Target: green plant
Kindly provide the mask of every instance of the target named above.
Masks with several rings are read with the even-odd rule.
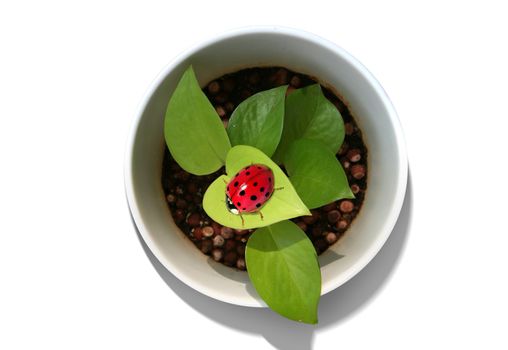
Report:
[[[201,90],[191,65],[185,72],[179,82],[169,102],[166,113],[164,127],[164,134],[167,145],[173,157],[182,168],[188,172],[197,175],[204,175],[213,173],[223,166],[228,152],[231,147],[227,134],[213,107],[205,95]]]
[[[225,174],[218,177],[208,188],[203,199],[203,208],[212,219],[225,226],[240,229],[256,229],[247,242],[245,257],[249,276],[258,293],[273,310],[290,319],[307,323],[317,323],[317,310],[321,289],[321,277],[316,251],[305,233],[289,219],[310,214],[309,210],[343,198],[353,198],[345,173],[335,156],[344,139],[344,124],[339,111],[324,96],[318,83],[295,91],[286,97],[287,85],[260,92],[246,99],[234,110],[226,131],[213,107],[201,90],[193,70],[190,66],[183,75],[170,99],[165,118],[164,132],[167,145],[173,157],[184,170],[195,175],[211,174],[225,165]],[[225,203],[226,186],[241,169],[252,164],[262,164],[272,170],[276,191],[261,208],[263,216],[258,213],[244,213],[241,217],[230,212]],[[276,164],[284,165],[287,174]]]

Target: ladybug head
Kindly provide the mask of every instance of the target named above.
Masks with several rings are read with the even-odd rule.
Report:
[[[237,215],[239,214],[239,210],[238,209],[231,200],[227,194],[226,196],[226,204],[229,211],[233,214]]]

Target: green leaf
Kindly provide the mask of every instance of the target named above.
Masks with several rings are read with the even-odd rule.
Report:
[[[286,98],[286,107],[283,131],[279,145],[274,155],[273,159],[280,164],[284,159],[285,154],[292,142],[298,139],[303,138],[311,139],[320,141],[334,154],[338,151],[344,139],[344,124],[339,111],[323,94],[319,84],[315,84],[295,91]]]
[[[285,94],[287,89],[287,85],[257,93],[244,101],[235,109],[229,121],[227,131],[232,145],[250,145],[264,152],[267,156],[271,157],[275,151],[280,140],[283,126]]]
[[[290,179],[297,192],[307,207],[311,209],[323,206],[336,200],[344,198],[355,198],[349,186],[347,177],[341,165],[333,153],[318,141],[306,139],[301,139],[292,143],[289,148],[284,159],[284,163]]]
[[[283,316],[293,320],[313,324],[317,323],[317,311],[321,290],[321,278],[319,265],[315,249],[306,235],[297,225],[290,221],[284,221],[273,225],[256,230],[248,240],[245,254],[248,274],[257,292],[270,308]]]
[[[221,120],[210,102],[201,90],[191,65],[183,75],[171,97],[166,111],[164,128],[165,140],[172,156],[181,167],[188,172],[197,175],[205,175],[215,172],[224,164],[227,153],[231,147],[226,131]]]
[[[240,145],[232,148],[227,156],[226,163],[226,171],[228,176],[223,175],[217,179],[210,185],[205,194],[203,200],[203,207],[207,214],[214,220],[222,225],[238,229],[248,229],[267,226],[280,221],[304,215],[312,215],[299,197],[288,178],[280,168],[267,156],[262,152],[251,146]],[[267,166],[273,171],[274,177],[274,185],[276,189],[268,201],[260,208],[263,219],[258,212],[242,214],[244,221],[243,226],[241,216],[232,214],[227,208],[225,201],[226,185],[235,174],[244,167],[251,164],[262,164]]]

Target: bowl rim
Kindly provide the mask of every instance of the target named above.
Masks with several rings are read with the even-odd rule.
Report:
[[[124,185],[128,208],[139,233],[150,250],[163,266],[176,277],[187,285],[203,294],[224,302],[251,307],[267,307],[264,303],[260,304],[256,299],[240,301],[238,297],[234,300],[227,299],[223,294],[196,282],[171,261],[162,257],[164,256],[158,246],[151,238],[141,216],[134,188],[132,172],[133,166],[133,154],[137,132],[144,112],[153,94],[172,70],[192,55],[207,47],[228,39],[241,36],[256,34],[280,34],[312,42],[333,52],[345,59],[352,68],[357,70],[369,83],[381,100],[386,109],[395,136],[396,146],[399,152],[398,167],[397,167],[399,178],[394,199],[391,205],[391,210],[380,229],[384,234],[377,235],[376,239],[354,264],[341,274],[328,280],[327,284],[322,286],[321,294],[322,296],[344,284],[365,267],[378,253],[389,237],[396,223],[403,205],[407,186],[408,168],[406,145],[400,121],[393,105],[384,89],[368,69],[354,57],[338,45],[320,36],[300,29],[278,26],[248,26],[234,29],[212,36],[185,50],[178,55],[165,66],[151,83],[138,105],[131,125],[126,144],[124,160]]]

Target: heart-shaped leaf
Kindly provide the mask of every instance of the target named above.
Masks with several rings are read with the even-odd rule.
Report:
[[[343,121],[339,111],[323,94],[319,84],[315,84],[295,91],[287,97],[283,131],[279,145],[273,157],[274,160],[279,164],[283,162],[285,154],[293,141],[302,138],[317,140],[321,142],[334,154],[338,151],[344,139],[345,134]]]
[[[275,151],[279,142],[282,132],[284,113],[284,105],[287,86],[283,86],[260,92],[250,97],[241,103],[234,111],[229,121],[227,131],[232,145],[250,145],[264,152],[267,156],[271,157]]]
[[[304,232],[294,223],[286,220],[273,225],[261,228],[255,231],[248,241],[245,254],[248,274],[257,292],[270,308],[283,316],[293,320],[313,324],[317,323],[317,311],[321,290],[321,275],[316,252],[312,244]]]
[[[231,147],[228,137],[222,122],[209,100],[201,90],[191,65],[184,73],[170,99],[165,116],[164,133],[167,145],[172,156],[181,167],[188,172],[197,175],[206,175],[214,172],[224,165],[226,155]]]
[[[336,200],[344,198],[355,198],[349,186],[347,177],[340,163],[332,152],[319,142],[314,140],[305,139],[301,139],[291,144],[284,158],[284,163],[288,172],[291,181],[297,192],[307,207],[311,209],[323,206]]]
[[[210,185],[205,194],[203,200],[203,208],[210,217],[217,222],[225,226],[240,229],[249,229],[267,226],[280,221],[304,215],[311,215],[311,214],[300,198],[289,180],[282,170],[267,156],[262,152],[253,147],[244,145],[240,145],[232,148],[227,155],[226,162],[226,171],[228,176],[223,175],[217,179]],[[275,190],[269,200],[260,208],[263,218],[258,212],[241,214],[244,220],[244,225],[240,216],[231,213],[227,208],[225,201],[226,185],[235,174],[244,167],[252,164],[262,164],[267,166],[273,171],[274,177],[274,184]]]

